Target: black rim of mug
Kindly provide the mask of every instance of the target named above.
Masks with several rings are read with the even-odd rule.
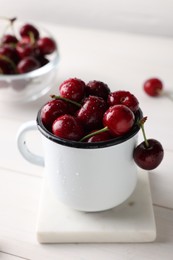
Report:
[[[38,130],[47,138],[52,141],[61,145],[75,148],[90,149],[99,148],[103,148],[113,146],[124,142],[130,139],[137,134],[140,129],[140,128],[137,123],[138,120],[142,118],[143,114],[141,110],[142,109],[138,109],[135,116],[135,121],[134,125],[130,131],[124,135],[119,137],[114,138],[107,141],[100,142],[94,143],[95,142],[91,143],[77,141],[73,141],[60,138],[54,135],[45,128],[43,124],[40,116],[41,112],[41,109],[40,109],[37,115],[37,120],[36,118]]]

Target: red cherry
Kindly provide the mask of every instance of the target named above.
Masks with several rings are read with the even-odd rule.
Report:
[[[151,78],[144,82],[143,88],[146,93],[150,96],[159,96],[161,92],[163,89],[163,84],[161,80],[156,78]]]
[[[45,127],[50,131],[52,130],[52,125],[55,119],[64,114],[67,114],[68,112],[68,104],[65,102],[59,99],[55,99],[50,101],[43,106],[41,110],[41,119]]]
[[[33,46],[29,43],[25,43],[21,41],[22,42],[18,42],[16,46],[16,49],[21,59],[28,56],[33,56],[34,54]]]
[[[49,59],[48,59],[45,57],[41,55],[37,55],[39,56],[36,56],[38,61],[40,62],[40,66],[43,66],[49,63]]]
[[[23,25],[20,29],[20,35],[23,37],[27,36],[31,37],[31,34],[35,37],[33,38],[37,40],[39,37],[39,32],[36,27],[30,24],[27,24]]]
[[[85,128],[87,130],[91,130],[102,127],[102,119],[105,112],[107,108],[107,105],[105,101],[101,97],[93,96],[89,96],[89,97],[85,99],[83,106],[79,109],[76,115]]]
[[[5,74],[9,75],[11,74],[15,74],[15,70],[13,65],[8,60],[4,59],[1,57],[0,58],[0,75],[5,75]]]
[[[107,101],[109,106],[111,106],[121,104],[125,105],[130,108],[133,112],[136,112],[139,108],[139,103],[137,99],[133,94],[128,91],[124,91],[120,90],[121,91],[116,91],[109,94],[108,97]]]
[[[148,142],[148,146],[147,147],[145,141],[144,141],[135,148],[133,154],[134,160],[139,167],[146,170],[152,170],[156,168],[161,162],[163,158],[164,154],[164,151],[162,146],[160,142],[154,139],[148,139],[147,142]]]
[[[127,133],[132,127],[134,123],[135,119],[134,113],[126,106],[122,105],[115,105],[111,107],[105,112],[105,113],[103,117],[103,125],[109,129],[112,135],[117,136],[119,136]]]
[[[53,122],[52,129],[52,133],[57,136],[61,138],[69,140],[78,141],[81,139],[84,134],[84,132],[82,126],[78,120],[74,117],[70,115],[66,114],[59,117]]]
[[[70,78],[62,83],[59,88],[60,94],[62,97],[73,100],[74,101],[79,102],[84,98],[85,92],[85,84],[82,80],[75,78]]]
[[[103,83],[104,82],[93,80],[95,81],[90,81],[86,86],[86,92],[88,97],[90,95],[102,97],[105,101],[107,99],[108,95],[110,92],[110,90],[107,84]]]
[[[1,39],[1,43],[4,44],[10,44],[15,45],[18,41],[18,40],[14,35],[8,34],[7,34],[3,35],[3,37]]]
[[[112,137],[108,131],[107,131],[105,132],[104,132],[94,135],[89,138],[88,138],[87,142],[89,143],[94,142],[101,142],[106,141],[112,139]],[[95,132],[94,130],[93,133]]]
[[[45,37],[38,39],[37,44],[41,54],[45,55],[53,53],[56,49],[56,44],[54,40],[48,37]]]
[[[27,44],[31,44],[32,42],[30,37],[29,36],[25,36],[20,39],[20,43]]]
[[[29,72],[39,68],[40,66],[40,65],[39,61],[35,58],[31,56],[29,56],[24,58],[18,63],[17,68],[18,73],[20,73],[20,74]]]
[[[0,47],[0,55],[3,55],[7,57],[11,60],[16,64],[18,63],[19,59],[18,53],[17,52],[15,48],[8,44],[6,44]]]

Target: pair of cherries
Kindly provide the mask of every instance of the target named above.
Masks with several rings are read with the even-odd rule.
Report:
[[[27,23],[20,27],[19,36],[14,35],[14,33],[6,33],[0,38],[1,43],[0,48],[0,74],[6,74],[4,75],[15,74],[20,74],[29,72],[37,69],[43,66],[49,62],[48,55],[52,54],[57,48],[55,41],[51,38],[46,36],[47,37],[42,37],[39,31],[36,27],[31,24]],[[16,17],[8,20],[12,28],[16,20]]]
[[[136,97],[128,91],[119,90],[119,91],[111,92],[107,84],[100,81],[90,81],[87,85],[82,80],[75,78],[71,78],[62,83],[59,88],[60,96],[51,95],[53,99],[43,106],[41,110],[41,118],[44,125],[54,135],[67,140],[83,142],[103,142],[127,134],[132,128],[136,122],[137,115],[139,108],[139,103]],[[134,160],[141,168],[149,170],[157,167],[160,163],[163,157],[163,149],[160,143],[153,139],[147,140],[145,137],[145,141],[139,146],[134,149]],[[139,119],[138,122],[139,127],[143,129],[143,125],[145,120]]]

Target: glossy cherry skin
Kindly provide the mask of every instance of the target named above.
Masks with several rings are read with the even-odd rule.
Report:
[[[59,117],[53,122],[52,129],[52,133],[57,136],[64,139],[75,141],[79,141],[84,135],[84,131],[82,126],[78,120],[74,117],[70,115],[66,114]]]
[[[4,44],[4,45],[0,47],[0,55],[3,55],[7,57],[13,62],[16,64],[19,62],[19,56],[15,48],[8,44]]]
[[[143,88],[146,93],[150,96],[159,96],[161,92],[163,89],[163,84],[161,80],[157,78],[153,78],[146,80],[144,83]]]
[[[49,64],[49,59],[44,56],[40,55],[36,56],[38,61],[40,62],[40,66],[43,66],[47,64],[48,62]]]
[[[90,95],[102,97],[105,100],[107,100],[108,94],[110,93],[110,89],[109,89],[108,85],[103,82],[94,80],[95,81],[90,81],[86,86],[86,93],[88,97]]]
[[[15,74],[15,72],[14,68],[11,64],[11,63],[6,60],[0,58],[0,75],[6,75]]]
[[[93,137],[88,138],[87,142],[89,143],[94,142],[101,142],[106,141],[112,139],[112,137],[108,131],[107,132],[103,132],[92,136]]]
[[[3,37],[1,39],[1,43],[4,44],[10,44],[15,45],[18,41],[18,40],[14,35],[8,34],[7,34],[3,35]]]
[[[107,108],[107,105],[105,101],[101,97],[93,96],[89,96],[89,97],[85,99],[83,106],[79,109],[76,115],[77,117],[81,122],[86,130],[93,130],[102,127],[102,119],[105,112]]]
[[[123,105],[115,105],[111,107],[105,112],[105,113],[103,117],[103,125],[108,128],[112,135],[117,136],[123,135],[127,133],[131,129],[134,124],[135,118],[134,114],[127,106]]]
[[[54,99],[48,102],[42,107],[41,112],[41,118],[42,122],[46,128],[50,131],[52,130],[52,125],[55,119],[62,115],[67,114],[68,112],[68,104],[62,100],[58,99]]]
[[[109,106],[111,106],[119,104],[125,105],[130,108],[133,112],[136,112],[139,108],[139,103],[137,99],[133,94],[128,91],[118,90],[120,91],[116,91],[109,94],[108,97],[107,101]]]
[[[35,58],[31,56],[27,56],[29,57],[26,57],[21,60],[20,61],[17,66],[17,70],[19,74],[20,72],[20,74],[29,72],[39,68],[40,66],[40,65],[39,61]]]
[[[40,55],[40,52],[37,46],[35,45],[37,44],[32,43],[31,39],[28,37],[26,36],[22,38],[16,45],[16,50],[21,59],[28,56],[34,56],[36,57]]]
[[[154,139],[148,139],[149,147],[146,147],[146,145],[144,141],[135,148],[133,154],[134,160],[139,167],[146,170],[152,170],[156,168],[161,162],[164,156],[164,151],[162,146],[160,142]]]
[[[84,98],[85,92],[85,83],[81,80],[77,78],[70,78],[62,83],[59,87],[59,91],[61,96],[65,98],[67,98],[74,101],[79,102]]]
[[[32,56],[34,55],[34,51],[32,45],[29,43],[18,42],[16,46],[16,51],[17,49],[18,55],[19,55],[21,59],[28,56]]]
[[[39,38],[39,32],[36,27],[30,24],[27,24],[23,25],[20,29],[20,34],[22,37],[29,36],[30,38],[30,33],[32,33],[34,37],[34,39],[38,40],[37,39]]]
[[[53,53],[56,49],[56,44],[54,40],[48,37],[44,37],[39,39],[38,38],[37,45],[39,49],[41,54],[45,55]]]

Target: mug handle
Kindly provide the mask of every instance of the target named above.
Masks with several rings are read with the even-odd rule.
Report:
[[[26,141],[26,136],[27,132],[35,130],[37,130],[37,126],[36,121],[29,121],[23,124],[22,124],[18,131],[17,136],[17,145],[20,152],[23,157],[28,161],[32,163],[40,166],[44,166],[44,158],[41,156],[35,154],[30,151],[27,146]]]

